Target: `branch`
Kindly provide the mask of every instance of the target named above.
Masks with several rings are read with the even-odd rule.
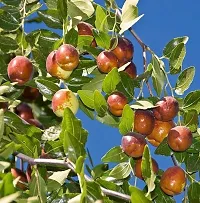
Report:
[[[21,153],[15,152],[14,151],[13,155],[23,160],[28,162],[29,164],[34,165],[51,165],[62,166],[72,170],[72,171],[76,173],[75,170],[74,166],[69,161],[53,159],[49,159],[39,158],[35,159]],[[130,196],[125,194],[114,191],[101,187],[100,187],[102,192],[106,195],[114,197],[116,197],[125,201],[126,202],[130,202],[131,198]],[[84,176],[86,181],[90,182],[94,180],[86,174]]]
[[[173,153],[171,156],[171,158],[175,166],[179,166],[179,165]]]

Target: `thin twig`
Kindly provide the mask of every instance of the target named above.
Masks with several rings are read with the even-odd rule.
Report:
[[[51,165],[62,166],[72,170],[74,173],[75,171],[75,169],[72,163],[68,161],[63,160],[51,159],[47,159],[39,158],[35,159],[28,156],[24,154],[16,152],[14,152],[13,155],[23,160],[28,162],[29,164],[34,165]],[[102,191],[104,194],[109,196],[116,197],[123,200],[127,202],[130,202],[131,197],[128,195],[114,191],[101,187],[100,187]],[[90,182],[94,180],[86,174],[84,176],[86,181]]]
[[[173,163],[175,166],[179,166],[178,162],[175,157],[173,153],[171,156]]]

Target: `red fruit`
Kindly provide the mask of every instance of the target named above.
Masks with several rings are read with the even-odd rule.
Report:
[[[170,196],[176,195],[182,192],[184,188],[186,183],[186,179],[185,172],[181,168],[177,166],[173,166],[173,167],[168,168],[163,174],[160,181],[160,186],[163,191],[168,195],[172,195]]]
[[[96,58],[98,68],[101,72],[106,73],[110,72],[113,68],[118,68],[118,60],[116,56],[112,52],[108,51],[103,51],[98,55],[97,60]]]
[[[0,109],[3,109],[4,111],[5,112],[8,108],[8,103],[6,102],[0,102]]]
[[[30,124],[35,126],[41,129],[44,129],[43,125],[37,120],[35,119],[29,119],[27,122]]]
[[[9,79],[13,82],[18,82],[18,85],[22,85],[31,80],[33,75],[34,71],[32,64],[27,57],[23,56],[17,56],[13,59],[12,59],[8,65],[8,66],[7,70]]]
[[[147,135],[151,134],[151,133],[153,130],[155,122],[155,120],[154,116],[152,112],[148,110],[137,110],[135,111],[134,124],[134,130],[141,134],[146,136]]]
[[[179,110],[179,106],[178,102],[174,97],[170,96],[165,96],[167,97],[162,98],[162,100],[158,101],[156,104],[157,107],[153,109],[153,111],[154,115],[157,120],[166,121],[168,121],[173,120],[173,119],[177,114]]]
[[[78,52],[75,47],[69,44],[64,44],[62,45],[61,45],[55,54],[55,57],[57,62],[60,67],[66,71],[71,71],[75,69],[78,66],[79,62],[79,56]]]
[[[46,60],[46,68],[48,73],[52,76],[56,77],[60,79],[65,79],[69,78],[70,74],[71,76],[72,71],[67,71],[61,68],[58,64],[56,60],[56,52],[58,51],[52,51],[48,56]]]
[[[109,110],[113,115],[117,116],[121,116],[122,114],[123,109],[124,107],[128,102],[127,98],[125,97],[123,93],[119,92],[115,92],[113,93],[108,97],[107,102]]]
[[[64,109],[68,107],[69,108],[70,108],[73,113],[76,114],[77,110],[78,112],[79,104],[78,100],[72,91],[68,89],[62,89],[58,91],[54,94],[54,95],[52,99],[52,107],[53,111],[58,117],[62,117],[64,113]]]
[[[11,173],[14,179],[18,178],[20,175],[20,177],[19,181],[21,182],[17,182],[16,186],[22,190],[26,190],[27,188],[28,187],[24,184],[23,183],[23,182],[27,183],[28,182],[27,179],[26,174],[22,171],[19,169],[15,168],[11,168]]]
[[[154,128],[151,134],[147,136],[149,142],[153,145],[157,147],[162,142],[165,137],[167,137],[170,130],[171,129],[174,127],[175,127],[175,123],[172,121],[165,122],[157,120],[155,120],[155,123]]]
[[[147,144],[145,139],[144,136],[138,133],[132,132],[129,133],[122,137],[121,144],[122,149],[127,155],[132,157],[137,158],[141,157],[143,154],[144,148],[146,144]]]
[[[136,78],[137,74],[137,69],[134,63],[132,62],[125,68],[124,72],[126,72],[129,76],[129,77],[133,79]]]
[[[36,100],[39,96],[40,94],[38,89],[36,88],[30,87],[29,86],[25,87],[25,88],[22,95],[23,98],[31,101]]]
[[[125,63],[129,61],[133,58],[134,48],[132,43],[127,39],[123,37],[119,37],[118,39],[118,43],[117,45],[112,51],[116,56],[118,58],[119,62],[121,62]],[[111,41],[111,47],[112,47],[116,40],[116,38],[113,38]]]
[[[142,180],[143,180],[142,171],[142,158],[138,160],[137,160],[134,167],[134,172],[135,176],[141,179]],[[156,174],[158,171],[159,169],[158,164],[152,157],[152,164],[153,172]]]
[[[172,150],[176,151],[180,151],[181,152],[186,150],[191,146],[193,137],[191,132],[190,129],[184,126],[176,126],[169,131],[167,139],[168,143],[168,144]]]
[[[31,107],[29,106],[25,103],[21,103],[16,107],[15,111],[21,118],[28,122],[28,120],[33,119],[34,117]]]
[[[93,31],[92,33],[93,26],[91,24],[84,22],[79,22],[77,26],[78,30],[78,34],[80,35],[84,35],[93,36]],[[91,44],[92,47],[96,47],[97,45],[95,40],[94,38]]]

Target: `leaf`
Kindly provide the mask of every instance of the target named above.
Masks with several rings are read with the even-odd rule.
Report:
[[[117,68],[113,68],[107,75],[104,80],[103,83],[102,88],[105,93],[109,94],[113,92],[116,88],[117,85],[120,81],[120,76],[118,71]]]
[[[16,41],[16,40],[13,39],[9,37],[3,36],[1,34],[0,39],[0,50],[5,53],[10,53],[17,50],[19,46],[18,45]]]
[[[172,152],[171,148],[169,147],[167,142],[167,138],[164,138],[164,139],[156,149],[155,151],[155,155],[156,154],[167,156],[170,156]]]
[[[195,67],[192,66],[186,69],[182,72],[181,73],[178,78],[176,83],[175,90],[176,94],[181,95],[185,94],[184,93],[190,86],[193,81],[193,80],[195,73]]]
[[[194,182],[191,184],[190,185],[188,189],[188,198],[190,203],[200,202],[200,191],[199,193],[200,189],[200,184],[196,182]]]
[[[61,18],[61,20],[65,21],[67,17],[68,9],[68,0],[57,0],[57,9],[60,15],[59,15]]]
[[[78,35],[78,40],[77,47],[82,50],[85,50],[85,47],[90,47],[91,44],[94,38],[93,36],[85,35]]]
[[[187,154],[186,152],[174,152],[174,155],[176,159],[179,163],[181,163],[185,162],[185,161]]]
[[[187,152],[192,153],[199,153],[200,151],[200,136],[198,135],[195,137],[194,138],[195,134],[193,132],[193,139],[192,144],[188,150],[187,151]]]
[[[0,142],[2,138],[4,133],[4,110],[2,109],[0,109]]]
[[[21,192],[18,192],[11,194],[7,196],[3,197],[0,199],[0,203],[10,203],[16,200],[21,194]]]
[[[108,169],[108,164],[106,163],[102,163],[104,164],[99,164],[92,168],[94,169],[91,170],[91,174],[94,180],[96,180],[96,179],[101,177],[105,171],[106,172]]]
[[[0,162],[0,172],[4,171],[6,169],[10,166],[10,163],[9,162],[1,161]]]
[[[152,75],[153,85],[158,96],[160,96],[160,95],[162,92],[165,82],[166,78],[162,69],[163,68],[161,62],[158,58],[158,57],[154,55],[152,58],[152,66],[153,70]]]
[[[108,26],[107,17],[106,10],[102,7],[99,5],[97,5],[96,10],[96,14],[95,25],[96,29],[103,32],[107,32],[108,30]]]
[[[195,172],[200,171],[200,160],[199,156],[200,158],[200,153],[195,153],[197,154],[188,154],[186,161],[186,168],[189,173],[191,173]]]
[[[50,9],[56,9],[57,7],[57,0],[45,0],[46,4],[46,6]]]
[[[130,106],[127,104],[126,104],[123,109],[122,116],[121,121],[120,119],[119,130],[122,135],[128,134],[126,133],[130,132],[133,127],[134,119],[134,113]]]
[[[90,108],[93,109],[94,109],[94,95],[93,91],[87,90],[78,90],[78,92],[77,92],[79,96],[84,104],[85,105]]]
[[[71,28],[67,33],[65,36],[65,42],[66,44],[70,44],[74,46],[75,48],[77,46],[78,40],[78,32],[73,28]]]
[[[108,34],[104,32],[100,31],[93,30],[93,32],[96,42],[98,46],[104,49],[108,49],[110,48],[110,44],[111,36]]]
[[[97,201],[98,200],[102,200],[103,198],[100,186],[96,183],[94,181],[92,182],[87,182],[87,195],[88,201],[86,202],[90,202],[92,203]]]
[[[8,5],[12,5],[13,6],[18,7],[21,2],[21,0],[2,0],[3,3]]]
[[[68,13],[71,18],[75,18],[75,17],[79,16],[81,17],[83,21],[87,19],[92,16],[92,15],[94,12],[95,11],[91,1],[89,0],[72,0],[69,2],[68,0]]]
[[[131,203],[137,203],[135,202],[142,203],[150,203],[153,202],[148,199],[147,198],[145,195],[145,193],[136,187],[132,186],[130,186],[129,189],[131,193]]]
[[[180,44],[176,46],[173,50],[169,59],[170,67],[170,73],[172,74],[176,74],[180,72],[181,70],[182,64],[186,54],[186,50],[185,45],[184,43],[180,43]]]
[[[107,107],[108,109],[107,103],[103,95],[97,90],[95,90],[94,95],[94,108],[98,115],[98,116],[102,117],[105,116],[105,115],[107,111]]]
[[[121,147],[117,146],[115,147],[114,147],[107,152],[101,159],[102,162],[112,162],[121,163],[127,161],[128,161],[129,157],[122,151]]]
[[[35,82],[37,86],[37,87],[41,94],[47,98],[47,99],[51,101],[54,94],[60,89],[55,83],[50,81],[46,78],[42,79],[36,79]]]
[[[117,179],[123,179],[127,178],[130,174],[132,170],[129,163],[127,162],[123,162],[114,167],[110,173],[109,172],[109,176],[110,176]]]
[[[184,125],[189,128],[192,132],[196,132],[198,125],[199,121],[198,123],[198,112],[196,110],[192,109],[193,110],[190,110],[186,112],[184,112],[183,117]]]
[[[187,94],[188,95],[184,98],[183,105],[183,110],[186,110],[197,109],[199,105],[200,99],[200,90],[195,90],[197,91],[193,91]]]
[[[155,107],[150,101],[146,100],[136,100],[138,101],[130,106],[130,107],[134,109],[146,109],[144,110],[148,109],[151,109]]]
[[[173,39],[169,42],[168,42],[163,51],[163,55],[167,58],[170,58],[171,55],[173,50],[174,50],[175,47],[181,43],[182,43],[186,44],[189,38],[186,36],[182,36],[184,37],[178,37]]]
[[[80,99],[79,102],[79,107],[90,119],[94,120],[94,110],[91,109],[84,105],[82,101]]]
[[[86,154],[86,152],[84,148],[87,140],[88,132],[84,129],[82,127],[81,121],[76,118],[69,108],[66,108],[64,112],[64,116],[62,122],[62,130],[60,136],[60,138],[63,142],[64,149],[65,153],[68,153],[68,158],[75,163],[77,159],[81,156],[85,156]]]

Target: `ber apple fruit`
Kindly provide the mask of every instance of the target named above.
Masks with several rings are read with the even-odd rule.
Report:
[[[58,64],[56,60],[56,53],[57,51],[55,50],[51,52],[48,56],[46,60],[46,68],[48,73],[52,76],[56,77],[60,79],[68,79],[72,72],[73,71],[67,71],[61,68]]]
[[[177,166],[174,166],[169,168],[162,174],[160,182],[160,186],[163,191],[164,192],[168,195],[173,196],[181,193],[183,190],[186,184],[186,177],[185,173],[183,169]]]
[[[59,117],[63,117],[65,107],[66,108],[70,108],[73,113],[76,114],[76,111],[77,113],[79,107],[79,103],[77,98],[73,92],[71,90],[67,89],[62,89],[58,91],[54,94],[54,95],[52,99],[52,109],[55,114]]]
[[[79,54],[75,47],[70,44],[62,44],[58,49],[55,54],[55,57],[56,61],[61,68],[66,71],[71,71],[75,69],[78,66],[79,62]]]
[[[31,119],[27,120],[28,123],[37,127],[41,129],[44,129],[43,125],[36,119]]]
[[[98,56],[96,60],[97,62],[98,69],[103,73],[108,73],[114,68],[118,68],[118,60],[116,56],[112,52],[108,51],[102,51]]]
[[[107,100],[108,108],[111,113],[116,116],[121,116],[123,111],[124,106],[128,103],[128,101],[126,97],[123,93],[119,92],[113,92],[108,98]]]
[[[38,89],[33,87],[26,86],[22,94],[22,97],[27,100],[32,101],[36,100],[39,96],[40,94]]]
[[[134,63],[132,62],[124,69],[124,73],[125,71],[129,76],[129,77],[133,79],[136,78],[137,74],[137,69]]]
[[[137,110],[135,111],[134,124],[134,130],[141,134],[146,136],[147,135],[151,134],[151,133],[153,130],[155,122],[155,119],[153,113],[149,110]]]
[[[28,104],[24,103],[20,103],[16,108],[15,111],[17,115],[23,119],[28,122],[28,120],[33,119],[34,119],[34,116],[31,108]]]
[[[9,79],[13,82],[17,82],[19,86],[20,85],[24,85],[27,82],[32,79],[34,71],[32,64],[28,58],[24,56],[17,56],[11,60],[8,65],[7,71]]]
[[[168,121],[166,122],[157,120],[156,118],[155,121],[155,122],[153,130],[151,134],[147,135],[147,138],[149,142],[153,145],[157,147],[162,142],[164,138],[168,136],[169,131],[174,127],[175,127],[175,123],[172,121]]]
[[[163,97],[161,100],[157,102],[155,106],[156,106],[153,110],[154,115],[157,120],[166,121],[174,120],[172,119],[175,117],[176,117],[179,110],[179,106],[178,102],[174,97],[170,96],[165,96],[167,97]]]
[[[28,183],[28,181],[25,173],[21,170],[17,168],[11,168],[11,173],[14,179],[18,178],[19,176],[20,178],[18,182],[17,182],[16,186],[22,190],[26,190],[27,188],[28,187],[24,184],[22,183],[25,182],[23,183]]]
[[[193,138],[192,133],[189,128],[188,128],[185,126],[177,126],[173,128],[169,131],[167,138],[168,144],[172,150],[182,152],[186,150],[191,146]]]
[[[130,132],[128,133],[122,137],[121,143],[121,147],[124,152],[129,156],[131,157],[138,158],[142,156],[143,154],[144,148],[146,144],[147,144],[144,136],[138,133],[132,132]]]

